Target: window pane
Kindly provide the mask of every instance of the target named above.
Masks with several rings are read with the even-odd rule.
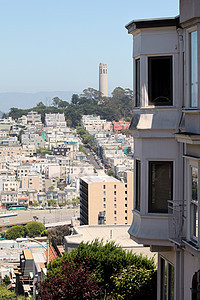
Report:
[[[141,164],[139,160],[136,160],[136,202],[135,207],[139,212],[140,210],[140,189],[141,173]]]
[[[197,50],[197,31],[195,31],[190,33],[190,91],[191,103],[191,107],[196,107],[198,106],[197,101],[198,81],[198,74],[197,76],[198,69]]]
[[[134,105],[139,106],[140,106],[140,59],[138,59],[135,61],[136,65],[136,104]]]
[[[161,106],[172,105],[173,101],[172,100],[173,91],[172,86],[172,57],[170,56],[163,57],[149,57],[148,64],[148,89],[149,103],[150,105]]]
[[[194,167],[191,167],[191,184],[192,188],[191,195],[191,238],[197,240],[198,236],[198,168]]]
[[[172,200],[173,190],[173,162],[149,162],[149,212],[153,212],[166,213],[168,212],[168,200]]]

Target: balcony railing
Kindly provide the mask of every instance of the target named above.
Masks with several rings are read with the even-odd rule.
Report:
[[[169,216],[168,220],[169,230],[169,239],[176,244],[180,246],[183,245],[183,239],[185,239],[185,232],[184,228],[186,216],[185,217],[186,206],[186,202],[183,200],[171,200],[169,201],[168,202],[168,212]]]

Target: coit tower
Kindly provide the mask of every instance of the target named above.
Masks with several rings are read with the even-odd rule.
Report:
[[[102,94],[103,97],[108,97],[108,93],[107,78],[107,64],[105,63],[100,63],[99,68],[99,90]]]

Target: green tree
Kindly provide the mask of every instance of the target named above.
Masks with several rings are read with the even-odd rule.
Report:
[[[49,229],[48,230],[48,236],[50,243],[52,243],[54,245],[61,245],[63,244],[63,240],[64,236],[66,236],[70,235],[71,231],[70,232],[69,226],[65,225],[63,226],[59,226],[55,228]]]
[[[3,300],[16,300],[16,296],[15,292],[12,292],[8,290],[4,284],[0,284],[0,299]]]
[[[6,286],[10,284],[11,283],[10,279],[8,275],[5,275],[3,279],[3,283],[4,282]]]
[[[138,267],[134,266],[129,266],[121,271],[121,272],[111,277],[113,289],[111,295],[116,299],[124,300],[128,299],[137,300],[145,300],[147,299],[156,300],[156,274],[155,270],[149,270],[144,267],[136,268]]]
[[[57,203],[56,200],[52,199],[51,199],[47,201],[49,207],[50,206],[56,207]]]
[[[24,236],[25,232],[24,226],[20,225],[15,225],[17,226],[13,226],[6,231],[5,235],[5,239],[11,240],[12,239],[16,240],[14,239],[16,239]]]
[[[86,259],[88,259],[87,267],[90,272],[95,275],[98,284],[106,293],[104,299],[130,299],[130,292],[131,288],[134,289],[134,285],[142,286],[143,282],[147,275],[148,286],[151,286],[152,294],[156,296],[156,288],[155,273],[156,275],[154,261],[145,257],[139,256],[130,252],[127,252],[113,242],[108,242],[104,244],[103,241],[96,240],[90,243],[81,243],[77,249],[65,254],[61,257],[51,262],[48,266],[48,277],[53,278],[62,276],[62,266],[69,263],[69,260],[79,264],[84,264]],[[120,280],[120,273],[127,280],[128,288],[127,294],[125,296],[125,288]],[[127,277],[130,270],[130,281]],[[140,274],[137,276],[136,271],[139,270]],[[148,290],[145,295],[149,295]],[[146,297],[146,299],[155,299]],[[141,295],[143,296],[142,292],[142,287],[141,290]],[[145,271],[149,269],[149,273]],[[127,268],[129,271],[125,272]],[[114,286],[118,284],[117,288]]]
[[[113,169],[109,169],[107,172],[107,175],[110,176],[114,176],[114,170]]]
[[[26,225],[25,226],[26,232],[27,230],[27,234],[31,239],[31,237],[40,236],[43,231],[45,230],[45,226],[42,223],[33,221],[31,222]]]
[[[37,202],[33,202],[32,206],[34,207],[38,207],[39,205],[39,203]]]

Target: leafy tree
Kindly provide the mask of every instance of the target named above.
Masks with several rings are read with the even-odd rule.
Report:
[[[27,235],[30,237],[40,236],[42,232],[46,229],[44,225],[42,223],[33,221],[34,222],[31,222],[26,225],[25,224],[25,228],[27,231]]]
[[[68,260],[62,262],[62,263],[59,275],[55,276],[55,277],[50,274],[48,274],[47,278],[42,282],[40,286],[39,299],[43,300],[47,300],[64,299],[62,300],[73,299],[79,300],[86,299],[102,299],[103,293],[101,289],[100,289],[98,285],[95,277],[89,269],[88,267],[90,263],[89,259],[85,259],[83,263],[81,264],[77,262],[73,261],[69,258]]]
[[[59,226],[55,228],[49,229],[48,232],[48,237],[50,242],[54,245],[60,245],[64,242],[63,241],[64,236],[70,235],[71,232],[70,231],[69,226],[65,225],[63,226]]]
[[[109,169],[107,172],[107,175],[110,176],[114,176],[114,170],[113,169]]]
[[[87,269],[93,274],[95,274],[96,281],[101,289],[105,291],[104,299],[131,299],[130,294],[131,289],[136,290],[135,285],[139,285],[140,287],[141,296],[144,296],[144,291],[146,291],[146,295],[149,295],[149,291],[144,290],[142,292],[142,286],[151,287],[152,295],[156,294],[156,282],[155,278],[156,274],[155,267],[153,260],[125,251],[120,247],[119,247],[113,242],[108,242],[105,244],[101,241],[96,240],[90,243],[81,243],[77,249],[65,254],[61,257],[51,262],[48,266],[48,278],[62,277],[62,267],[70,261],[76,262],[74,263],[84,265],[86,259],[88,260]],[[127,294],[125,294],[125,288],[119,274],[121,274],[127,282],[128,288]],[[143,282],[147,276],[147,286]],[[136,274],[137,270],[140,271],[138,275]],[[147,298],[152,300],[153,298]],[[129,271],[130,273],[130,279],[129,276]]]
[[[6,286],[10,284],[11,283],[10,279],[8,275],[5,275],[3,279],[3,283],[4,282]]]
[[[15,292],[12,292],[8,290],[4,284],[0,284],[0,299],[3,300],[16,300],[16,296]]]
[[[39,203],[37,202],[33,202],[32,206],[34,207],[38,207],[39,205]]]
[[[113,298],[123,300],[129,299],[136,300],[145,300],[147,299],[156,300],[156,272],[153,270],[149,270],[144,267],[138,268],[134,266],[129,266],[116,275],[111,277],[113,284],[112,282],[113,289],[111,294],[115,297]]]
[[[37,102],[37,107],[45,107],[44,103],[41,101],[38,103]]]
[[[5,235],[5,239],[11,240],[12,239],[16,240],[14,239],[16,239],[24,236],[25,232],[24,226],[20,225],[15,225],[17,226],[13,226],[6,231]]]
[[[57,205],[56,200],[52,199],[51,199],[47,201],[48,205],[48,206],[52,206],[55,207]]]

